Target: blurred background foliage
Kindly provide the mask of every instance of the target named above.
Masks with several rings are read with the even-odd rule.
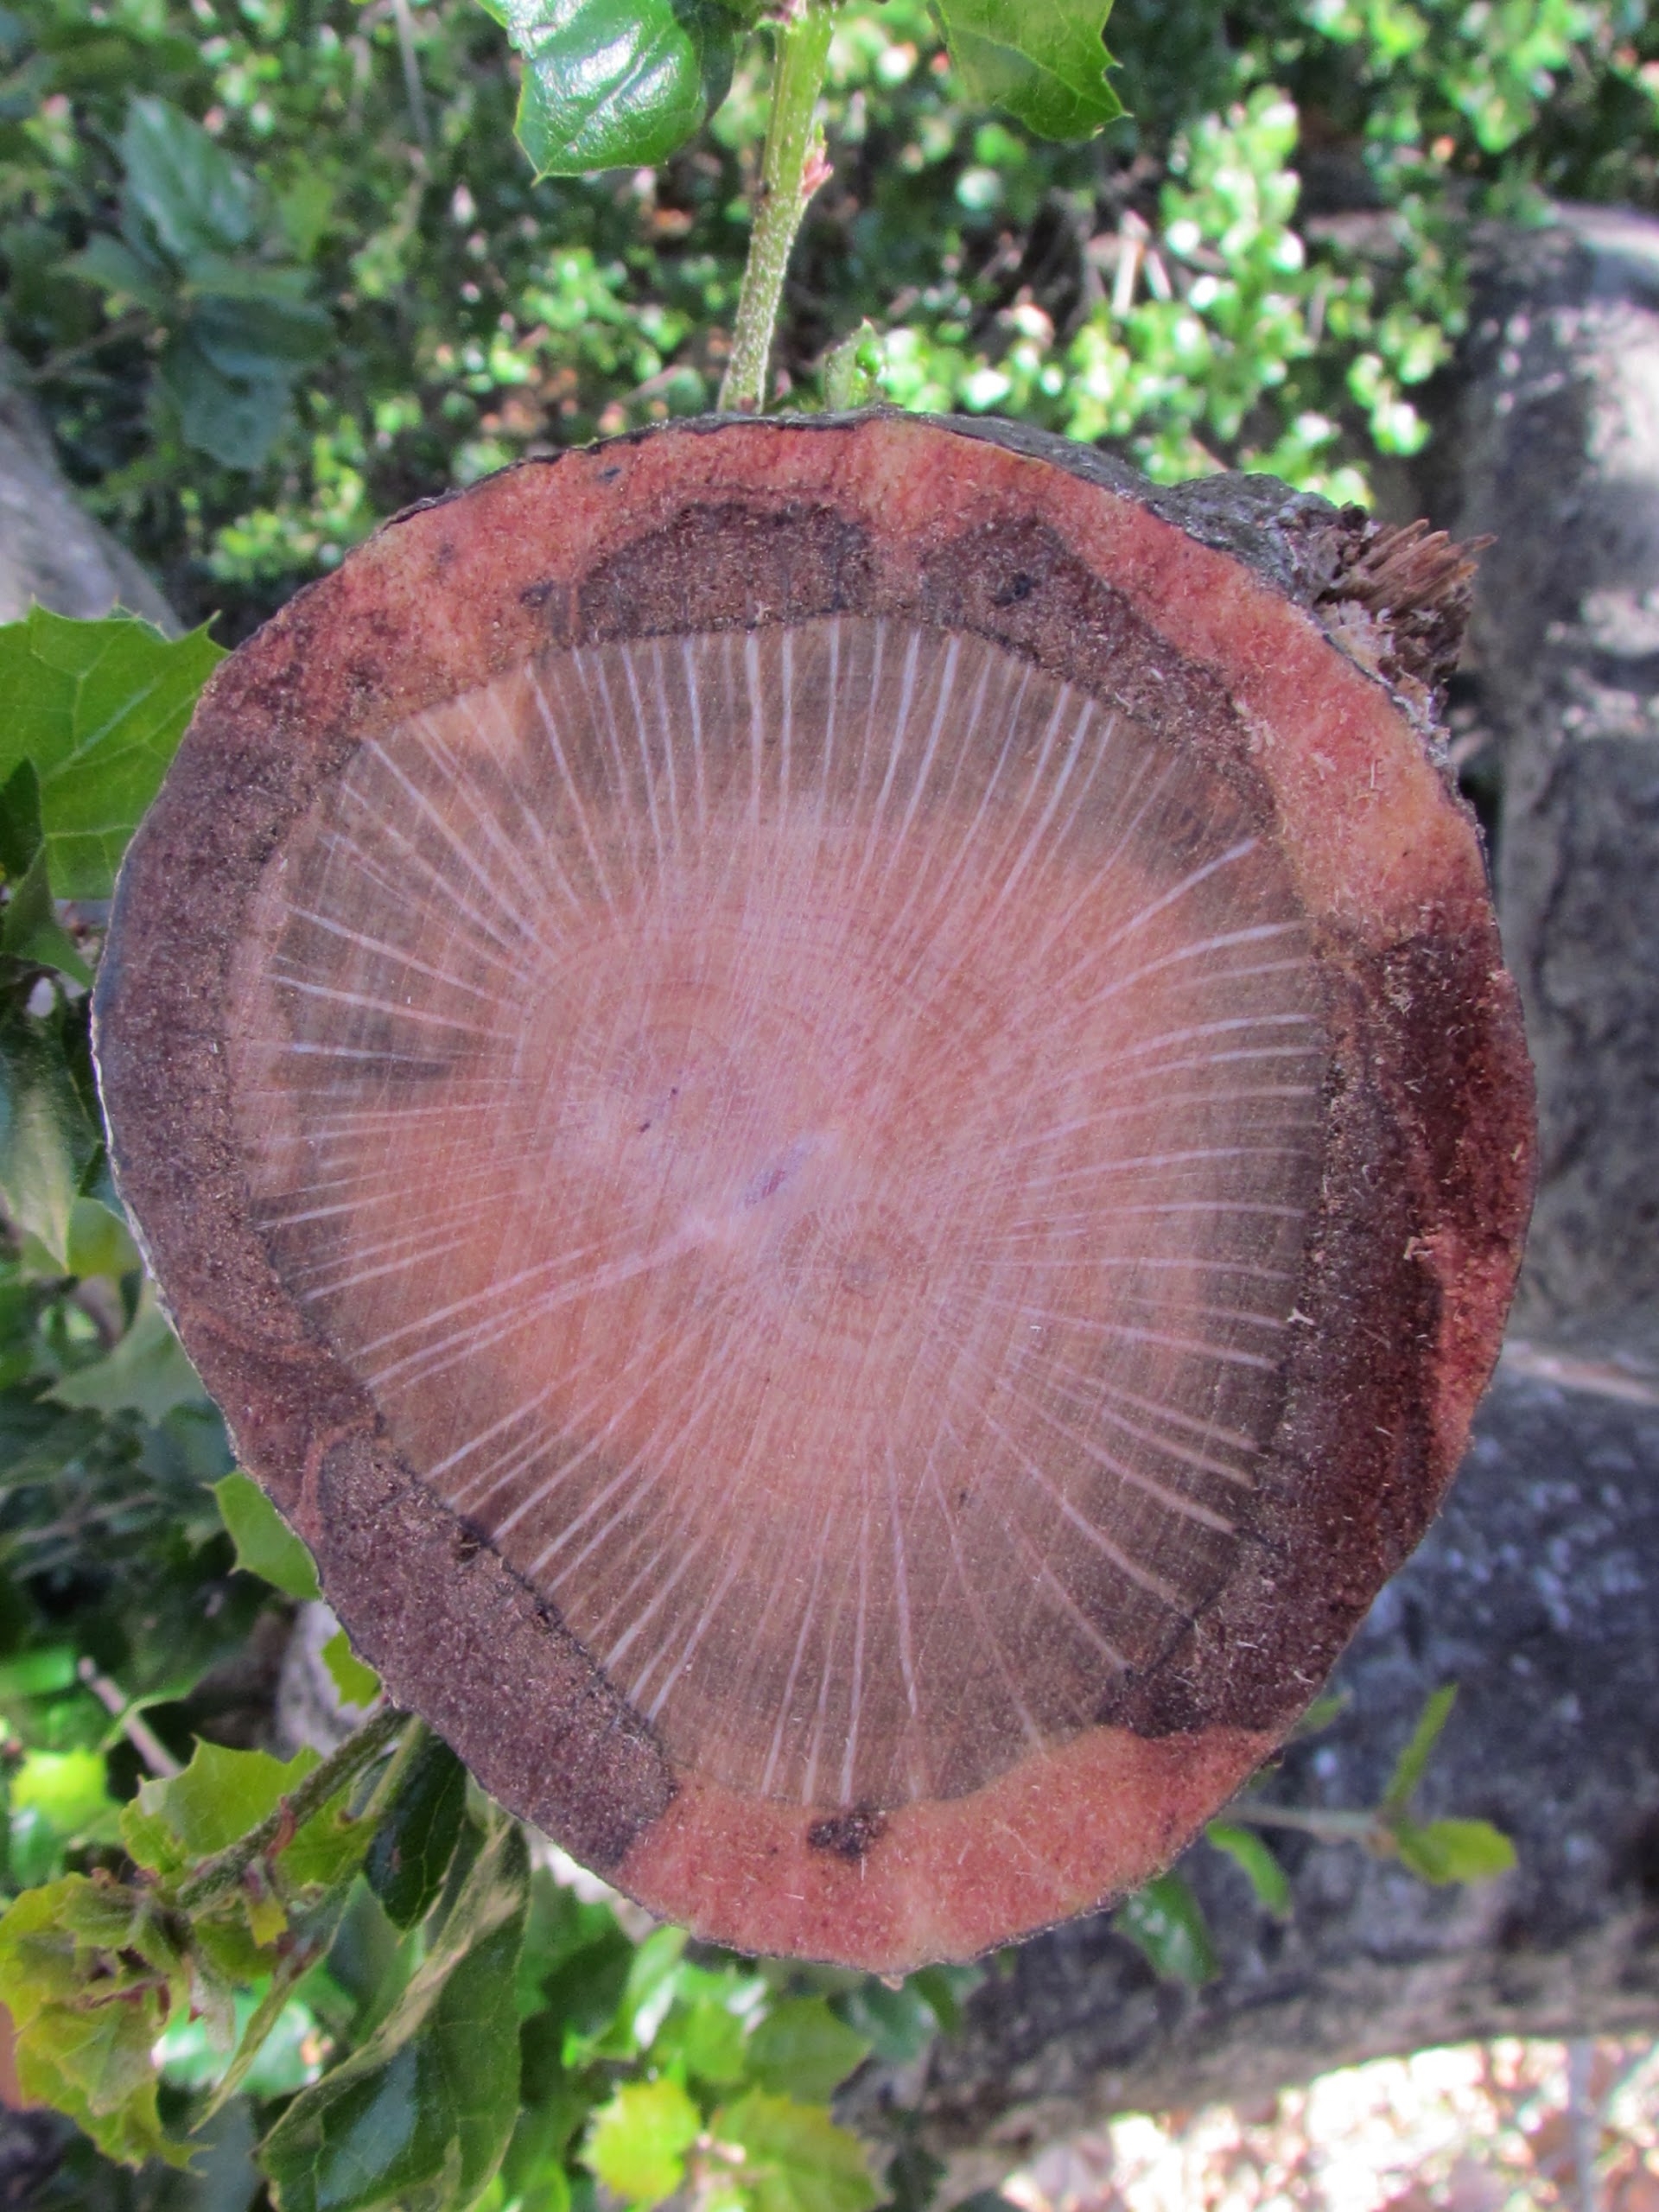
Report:
[[[515,87],[502,31],[466,0],[7,0],[0,7],[0,245],[4,334],[48,415],[71,479],[155,572],[185,618],[218,613],[220,641],[234,640],[398,507],[529,454],[713,404],[747,237],[743,194],[764,127],[765,54],[758,36],[712,129],[659,170],[535,183],[512,134]],[[1118,0],[1109,29],[1128,117],[1088,146],[1048,146],[963,104],[924,0],[852,0],[836,29],[827,108],[834,178],[810,211],[787,296],[777,390],[789,405],[819,404],[824,354],[868,321],[864,360],[897,404],[1012,414],[1120,449],[1164,480],[1243,464],[1344,499],[1368,500],[1382,467],[1423,444],[1422,387],[1448,358],[1464,315],[1468,238],[1480,219],[1540,219],[1546,194],[1652,207],[1659,198],[1659,22],[1640,0]]]

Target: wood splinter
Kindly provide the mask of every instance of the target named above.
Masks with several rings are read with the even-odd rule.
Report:
[[[1439,1503],[1496,1355],[1532,1187],[1531,1080],[1471,820],[1440,759],[1432,711],[1469,592],[1460,550],[1242,478],[1159,493],[1102,456],[1029,432],[878,415],[682,425],[522,466],[399,519],[290,604],[218,671],[123,874],[96,1006],[97,1048],[122,1188],[181,1336],[252,1471],[315,1550],[328,1599],[395,1699],[427,1716],[498,1797],[652,1910],[731,1946],[898,1970],[976,1952],[1109,1899],[1163,1866],[1281,1738]]]

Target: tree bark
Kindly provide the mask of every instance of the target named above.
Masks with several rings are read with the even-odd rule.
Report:
[[[1542,1179],[1519,1310],[1471,1453],[1430,1539],[1384,1592],[1335,1677],[1351,1703],[1325,1734],[1293,1748],[1268,1791],[1286,1804],[1362,1808],[1375,1803],[1410,1726],[1434,1688],[1455,1681],[1461,1694],[1423,1793],[1427,1811],[1493,1819],[1515,1839],[1518,1866],[1481,1887],[1431,1890],[1353,1846],[1274,1835],[1294,1896],[1287,1927],[1269,1921],[1232,1865],[1201,1845],[1183,1863],[1217,1930],[1223,1974],[1200,1993],[1158,1980],[1104,1918],[1039,1938],[975,1996],[966,2033],[936,2047],[923,2082],[866,2076],[857,2094],[865,2122],[880,2126],[883,2102],[919,2099],[923,2141],[954,2163],[949,2196],[988,2183],[1032,2151],[1116,2111],[1253,2097],[1344,2063],[1467,2037],[1630,2031],[1659,2024],[1659,225],[1607,211],[1567,210],[1554,229],[1487,242],[1472,327],[1413,499],[1459,538],[1496,533],[1479,576],[1461,707],[1484,730],[1502,775],[1497,874],[1506,950],[1522,989],[1540,1087]]]
[[[170,609],[132,555],[80,508],[53,454],[51,443],[14,359],[0,348],[0,623],[22,619],[33,601],[69,617],[99,617],[118,604],[172,633],[178,626]]]

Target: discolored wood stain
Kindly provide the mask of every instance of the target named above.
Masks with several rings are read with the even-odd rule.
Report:
[[[1439,1501],[1496,1352],[1531,1187],[1529,1083],[1470,821],[1422,745],[1415,673],[1396,703],[1319,630],[1347,559],[1375,626],[1396,569],[1413,592],[1405,627],[1444,657],[1421,549],[1360,550],[1296,502],[1293,589],[1268,523],[1249,522],[1272,581],[1162,519],[1109,472],[947,427],[885,418],[671,430],[516,471],[398,523],[289,607],[219,672],[123,875],[95,1019],[122,1186],[185,1339],[253,1469],[316,1548],[329,1599],[393,1691],[429,1715],[493,1791],[653,1906],[722,1941],[894,1967],[973,1950],[1093,1903],[1155,1869],[1284,1731]]]

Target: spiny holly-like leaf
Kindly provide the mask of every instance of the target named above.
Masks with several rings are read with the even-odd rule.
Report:
[[[848,2131],[836,2125],[826,2108],[756,2089],[714,2116],[710,2129],[719,2141],[743,2150],[741,2191],[754,2212],[867,2212],[881,2199],[882,2193],[871,2178],[865,2147]]]
[[[100,899],[109,895],[120,856],[138,820],[155,795],[207,677],[223,654],[202,629],[171,641],[143,620],[121,613],[97,621],[73,620],[37,607],[22,621],[0,626],[0,779],[9,779],[21,761],[32,760],[38,778],[40,818],[53,887],[63,898]]]
[[[264,1492],[247,1475],[237,1471],[213,1485],[221,1516],[235,1545],[237,1566],[259,1577],[298,1602],[315,1601],[321,1595],[315,1564],[304,1543],[289,1529]]]
[[[261,1751],[243,1751],[199,1740],[189,1766],[180,1776],[144,1783],[123,1820],[124,1840],[137,1863],[165,1874],[226,1847],[263,1821],[320,1761],[308,1747],[286,1763]]]
[[[505,29],[524,64],[517,133],[538,175],[575,174],[616,166],[641,167],[662,162],[696,132],[722,101],[730,82],[737,35],[746,10],[713,0],[480,0]]]
[[[1112,0],[935,0],[953,63],[971,100],[1002,107],[1041,137],[1057,140],[1089,139],[1124,111],[1105,74],[1111,58],[1103,46],[1103,34]]]
[[[283,2212],[363,2212],[395,2206],[402,2212],[454,2212],[473,2204],[497,2169],[512,2133],[518,2106],[519,2049],[514,1980],[525,1914],[529,1859],[518,1824],[502,1821],[487,1840],[400,1999],[368,2042],[291,2103],[258,2154]]]

